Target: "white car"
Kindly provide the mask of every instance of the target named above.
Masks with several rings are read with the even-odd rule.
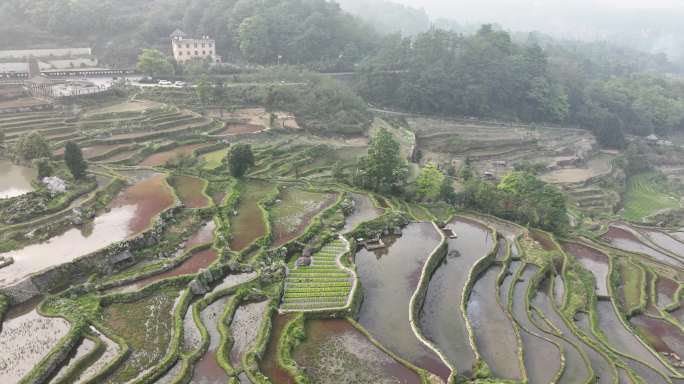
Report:
[[[186,83],[182,81],[177,81],[173,84],[177,87],[185,87],[186,85]]]
[[[174,84],[170,81],[166,80],[160,80],[158,83],[158,85],[169,86],[167,85],[172,85]]]

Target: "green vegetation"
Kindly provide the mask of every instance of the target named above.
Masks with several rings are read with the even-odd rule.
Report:
[[[286,287],[281,308],[289,310],[318,310],[345,306],[349,297],[352,284],[350,275],[337,266],[337,259],[348,250],[343,240],[335,240],[322,248],[311,256],[309,265],[295,265],[291,268],[285,281]]]
[[[213,170],[217,168],[222,164],[224,159],[228,154],[230,148],[225,148],[219,150],[208,153],[203,155],[202,158],[204,161],[204,169],[209,170]]]
[[[83,177],[87,168],[87,164],[83,158],[82,151],[76,143],[72,142],[67,142],[65,146],[65,153],[64,158],[67,166],[72,175],[75,179],[79,179]]]
[[[659,174],[652,172],[647,172],[634,175],[629,178],[627,185],[627,191],[625,195],[625,210],[623,215],[626,219],[634,221],[641,221],[648,216],[667,209],[679,208],[680,205],[676,198],[669,194],[665,185],[665,181]]]
[[[400,145],[388,130],[382,128],[372,139],[369,145],[368,156],[361,159],[358,166],[358,174],[356,182],[360,185],[378,192],[385,192],[398,191],[405,181],[408,174],[408,168],[405,160],[401,156]]]
[[[41,134],[35,131],[32,131],[23,136],[16,144],[14,150],[16,156],[25,161],[29,161],[41,158],[47,158],[51,156],[50,148],[46,140]]]
[[[419,199],[424,200],[433,201],[442,196],[442,187],[444,184],[445,176],[437,167],[435,163],[428,163],[425,167],[421,169],[421,172],[416,180],[416,194]]]
[[[144,49],[138,58],[137,70],[145,74],[157,78],[164,76],[174,75],[174,67],[170,60],[160,51],[155,49]]]
[[[231,176],[239,178],[244,176],[248,169],[255,165],[254,157],[252,151],[251,146],[244,144],[238,144],[231,147],[227,159],[229,165]]]

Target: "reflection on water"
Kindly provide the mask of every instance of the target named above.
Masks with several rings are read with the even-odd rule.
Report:
[[[33,191],[34,189],[30,183],[37,178],[37,173],[35,169],[22,166],[16,165],[7,160],[0,160],[0,199],[14,197]]]

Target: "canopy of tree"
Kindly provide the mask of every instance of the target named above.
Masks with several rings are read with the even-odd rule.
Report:
[[[65,146],[65,150],[64,159],[66,164],[72,175],[75,179],[79,179],[83,177],[87,168],[87,164],[84,159],[80,147],[76,143],[72,142],[67,142]]]
[[[254,157],[250,145],[246,144],[236,144],[231,148],[227,159],[231,174],[235,177],[240,177],[244,176],[248,169],[254,165]]]
[[[368,100],[376,104],[419,113],[508,119],[530,122],[543,122],[578,125],[595,130],[604,144],[620,147],[624,143],[623,132],[647,135],[653,132],[664,134],[684,129],[684,82],[637,73],[643,68],[632,61],[626,61],[623,66],[608,63],[615,55],[600,59],[595,51],[606,52],[590,45],[586,52],[576,53],[558,46],[550,46],[546,52],[533,38],[524,44],[515,43],[509,34],[486,25],[472,37],[434,28],[409,39],[394,34],[385,38],[379,51],[364,62],[357,84],[358,92]]]
[[[401,155],[399,143],[388,130],[382,129],[371,139],[368,152],[368,156],[361,158],[358,165],[358,174],[356,182],[361,185],[372,190],[385,192],[398,191],[408,176],[408,168],[407,163]]]
[[[29,161],[40,158],[50,157],[51,153],[48,143],[40,133],[34,131],[27,134],[18,140],[18,141],[15,145],[15,155],[25,161]]]
[[[358,19],[342,11],[336,3],[320,0],[195,0],[190,2],[183,0],[4,0],[0,5],[0,46],[10,48],[23,48],[38,41],[48,45],[89,45],[94,47],[99,57],[108,63],[133,66],[142,47],[149,47],[170,51],[169,36],[177,27],[192,35],[209,35],[217,39],[217,51],[232,61],[244,59],[261,64],[275,64],[280,56],[281,63],[308,64],[315,68],[326,69],[349,68],[351,64],[357,62],[372,49],[376,41],[374,31]]]
[[[540,180],[530,173],[522,172],[513,172],[505,177],[498,186],[475,178],[467,182],[464,190],[459,197],[460,202],[467,207],[475,209],[527,225],[545,229],[556,232],[560,232],[568,226],[568,218],[565,197],[559,189]]]

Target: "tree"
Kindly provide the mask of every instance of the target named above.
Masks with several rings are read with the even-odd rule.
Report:
[[[40,158],[42,159],[37,159],[35,162],[35,166],[37,170],[37,176],[38,180],[41,180],[46,177],[52,176],[53,172],[53,170],[52,165],[51,165],[49,160],[45,158]]]
[[[87,168],[87,164],[84,159],[81,150],[77,144],[73,142],[67,142],[65,148],[64,160],[71,173],[75,179],[81,179],[85,174]]]
[[[420,173],[416,180],[416,193],[418,198],[426,200],[433,201],[439,198],[441,194],[441,189],[445,178],[444,174],[440,171],[435,163],[430,162],[426,166],[422,168]]]
[[[174,71],[174,67],[170,60],[160,51],[155,49],[143,49],[143,52],[139,56],[137,66],[138,71],[155,78],[166,76],[173,75]]]
[[[228,159],[230,171],[233,176],[239,178],[245,175],[245,174],[250,167],[254,166],[254,157],[250,145],[246,144],[236,144],[231,149],[229,153]]]
[[[203,107],[208,103],[210,94],[212,89],[212,85],[208,82],[206,78],[203,78],[197,85],[196,90],[199,100]]]
[[[40,158],[49,158],[51,154],[49,146],[47,142],[42,135],[37,132],[30,132],[20,139],[15,146],[15,154],[21,159],[25,161],[31,161]]]
[[[383,128],[371,139],[367,156],[361,159],[359,167],[364,177],[364,184],[377,191],[387,191],[398,188],[405,180],[408,175],[408,167],[401,155],[399,142],[393,136],[390,132]]]

